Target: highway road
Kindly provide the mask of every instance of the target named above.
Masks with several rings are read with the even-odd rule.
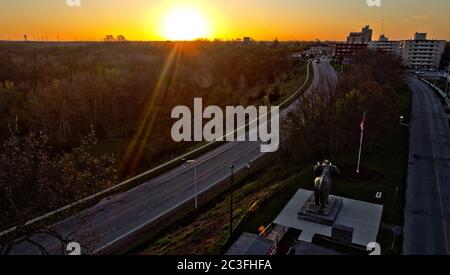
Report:
[[[265,154],[260,152],[260,142],[232,142],[226,143],[196,159],[196,163],[174,169],[149,181],[123,193],[115,195],[105,199],[96,205],[56,225],[55,228],[60,235],[82,244],[89,248],[89,253],[100,254],[117,243],[125,241],[135,232],[151,223],[171,210],[187,202],[192,201],[195,195],[194,180],[194,164],[197,168],[197,189],[199,194],[217,184],[228,180],[230,176],[229,164],[234,164],[236,171],[248,169],[246,165],[260,158]],[[333,69],[325,59],[319,64],[313,64],[314,78],[310,87],[303,96],[311,96],[314,89],[321,86],[325,87],[337,81],[337,77]],[[41,245],[51,254],[61,254],[61,242],[47,234],[35,234],[31,239]],[[35,246],[25,242],[15,246],[10,254],[41,254],[40,250]],[[299,101],[296,101],[287,108],[281,111],[281,119],[289,112],[295,109]]]
[[[410,77],[408,83],[412,91],[413,98],[412,113],[410,125],[410,152],[408,168],[405,215],[403,253],[407,255],[449,255],[450,219],[450,139],[449,118],[439,99],[430,88],[418,79]]]

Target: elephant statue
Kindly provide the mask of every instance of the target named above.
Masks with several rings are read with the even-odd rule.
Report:
[[[329,203],[328,199],[332,188],[333,181],[333,177],[339,175],[340,173],[339,169],[335,166],[330,162],[330,161],[326,160],[322,163],[318,162],[314,169],[314,173],[316,177],[314,184],[314,203],[316,207],[320,207],[321,214],[324,210],[325,206]]]

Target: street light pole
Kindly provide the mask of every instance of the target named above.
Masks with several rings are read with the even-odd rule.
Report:
[[[250,174],[251,164],[249,160],[246,164],[247,172],[247,180],[250,176]]]
[[[194,168],[194,185],[195,201],[195,209],[198,209],[198,199],[197,182],[197,165],[195,165]]]
[[[450,75],[450,64],[449,64],[447,73],[445,81],[446,83],[445,93],[448,94],[448,86]]]
[[[198,209],[198,199],[197,182],[197,165],[195,165],[194,168],[194,195],[195,205],[195,209]],[[195,160],[191,160],[181,159],[187,164],[195,164],[196,162]]]
[[[231,173],[230,190],[230,238],[231,238],[233,231],[233,189],[234,171],[234,165],[229,166],[230,170],[231,168]]]

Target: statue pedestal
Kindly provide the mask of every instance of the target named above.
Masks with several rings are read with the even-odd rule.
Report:
[[[312,194],[307,200],[302,207],[298,213],[298,219],[305,220],[325,225],[332,226],[336,219],[343,204],[343,200],[341,199],[330,196],[329,198],[329,202],[321,213],[320,206],[316,206],[314,203],[314,194]]]

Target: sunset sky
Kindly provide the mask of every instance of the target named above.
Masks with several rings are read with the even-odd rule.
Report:
[[[62,40],[100,40],[107,34],[123,34],[128,40],[163,40],[181,38],[180,29],[195,26],[190,36],[201,35],[210,38],[232,39],[245,36],[250,36],[257,40],[272,40],[276,38],[283,40],[345,40],[349,31],[359,31],[364,24],[371,24],[376,38],[380,34],[382,22],[384,19],[384,33],[391,39],[410,39],[416,31],[429,33],[429,37],[450,40],[450,0],[382,0],[382,7],[369,7],[365,0],[184,0],[81,0],[81,7],[69,7],[66,0],[0,0],[0,40],[22,40],[25,33],[30,39],[41,40],[41,39],[56,40],[58,36]]]

